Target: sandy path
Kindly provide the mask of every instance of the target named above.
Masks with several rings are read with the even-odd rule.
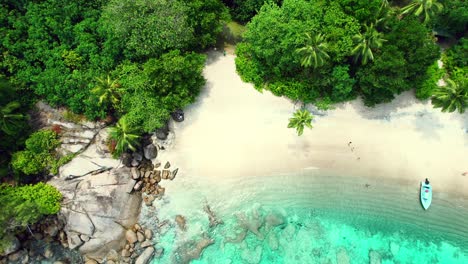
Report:
[[[410,93],[401,94],[393,103],[381,105],[372,109],[364,107],[360,100],[341,104],[323,116],[316,116],[313,129],[305,131],[302,137],[298,137],[293,130],[287,128],[288,120],[296,108],[289,100],[273,96],[270,92],[259,93],[249,84],[242,82],[235,70],[234,56],[230,55],[223,57],[211,52],[204,74],[208,84],[196,103],[186,110],[186,122],[173,124],[176,135],[172,150],[163,155],[182,168],[185,174],[203,175],[205,180],[212,179],[219,182],[222,177],[243,177],[291,172],[314,168],[335,172],[344,175],[353,175],[401,179],[403,183],[417,185],[419,181],[427,177],[433,182],[435,191],[454,192],[468,197],[468,176],[461,176],[463,172],[468,171],[468,114],[446,114],[426,103],[417,102]]]

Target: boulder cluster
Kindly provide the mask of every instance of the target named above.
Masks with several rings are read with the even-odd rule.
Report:
[[[125,234],[126,243],[124,247],[121,252],[122,262],[124,263],[147,264],[154,254],[158,259],[162,254],[164,249],[160,248],[156,249],[155,248],[152,241],[153,236],[153,232],[149,229],[144,229],[140,224],[135,224],[132,228],[127,230]]]
[[[33,225],[29,226],[28,230],[19,234],[11,240],[11,242],[0,257],[0,263],[4,264],[5,263],[40,263],[44,262],[58,264],[73,261],[80,261],[81,257],[78,253],[68,250],[69,246],[69,240],[64,229],[65,227],[65,223],[63,219],[60,219],[55,215],[48,217],[41,221]]]
[[[129,186],[133,186],[128,192],[142,191],[143,200],[147,206],[151,206],[153,202],[156,198],[161,198],[165,192],[165,188],[161,184],[162,180],[173,180],[176,176],[178,172],[178,168],[174,170],[170,170],[171,165],[169,161],[167,161],[162,169],[160,161],[153,165],[151,162],[144,162],[138,167],[131,167],[131,179],[134,183]]]

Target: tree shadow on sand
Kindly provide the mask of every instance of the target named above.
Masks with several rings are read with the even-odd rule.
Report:
[[[204,102],[209,99],[212,90],[214,86],[213,82],[205,78],[207,83],[201,88],[200,94],[196,97],[195,102],[191,104],[183,109],[185,117],[184,121],[180,123],[173,122],[172,118],[170,124],[172,131],[176,125],[177,128],[183,127],[190,126],[198,120],[201,111],[197,111]],[[206,67],[220,60],[221,57],[223,57],[223,53],[218,51],[210,51],[206,53],[207,57],[205,64],[205,71]]]
[[[459,123],[463,130],[468,134],[468,114],[450,113],[442,113],[440,109],[434,108],[429,100],[420,101],[414,95],[412,91],[407,91],[395,97],[395,99],[390,102],[377,105],[373,107],[369,107],[365,106],[362,99],[358,98],[357,100],[336,105],[336,108],[344,110],[350,107],[363,118],[371,120],[392,121],[410,122],[414,125],[416,130],[424,136],[433,139],[440,139],[440,130],[447,126],[451,126],[455,124],[451,122],[453,120]],[[444,122],[445,117],[448,117],[449,123]],[[468,143],[468,137],[466,142]]]

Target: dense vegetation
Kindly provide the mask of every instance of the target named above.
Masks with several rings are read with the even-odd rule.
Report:
[[[237,46],[237,68],[244,80],[254,83],[258,89],[266,88],[278,95],[284,95],[294,100],[313,102],[320,100],[339,102],[361,95],[368,106],[392,100],[394,95],[413,88],[418,89],[427,78],[426,73],[428,69],[440,56],[438,47],[435,42],[430,29],[416,16],[409,14],[401,16],[396,15],[397,9],[384,4],[379,0],[368,1],[350,0],[322,1],[286,0],[281,7],[273,3],[265,4],[248,25],[244,38],[245,42]]]
[[[16,232],[21,231],[29,225],[38,221],[41,217],[57,213],[60,209],[60,203],[62,196],[57,189],[50,185],[42,183],[40,183],[33,185],[26,185],[19,187],[14,187],[4,184],[0,184],[0,203],[3,212],[0,215],[0,253],[6,247],[11,238]]]
[[[126,0],[66,1],[52,0],[20,1],[6,0],[0,2],[0,137],[0,178],[8,175],[15,175],[16,183],[0,186],[0,208],[7,210],[0,220],[0,243],[8,232],[14,232],[48,214],[58,212],[60,198],[53,187],[42,184],[21,186],[22,182],[36,182],[41,178],[36,176],[50,173],[56,174],[59,166],[69,160],[71,156],[60,157],[54,150],[60,143],[55,132],[46,129],[30,134],[32,129],[28,125],[28,112],[39,98],[56,107],[65,107],[72,113],[85,115],[90,120],[102,119],[119,120],[111,132],[111,142],[115,149],[116,158],[120,153],[138,146],[139,135],[164,126],[173,111],[183,108],[194,101],[205,81],[201,74],[206,56],[199,53],[215,44],[224,22],[229,18],[228,10],[220,0]]]
[[[63,106],[90,119],[104,118],[108,115],[118,119],[124,115],[130,127],[140,134],[163,126],[168,119],[171,112],[193,102],[204,82],[201,72],[204,64],[205,56],[196,53],[214,44],[222,28],[222,21],[229,18],[227,9],[220,0],[150,0],[131,1],[127,0],[71,1],[42,0],[38,1],[4,1],[0,4],[1,40],[0,49],[1,105],[3,114],[1,134],[17,134],[21,122],[26,123],[28,106],[21,110],[22,99],[15,95],[20,91],[28,94],[27,98],[42,98],[54,107]],[[28,174],[44,171],[37,161],[28,168],[19,164],[32,152],[27,149],[16,155],[14,170]],[[4,175],[11,154],[21,148],[24,137],[12,149],[6,141],[1,150],[1,166]]]

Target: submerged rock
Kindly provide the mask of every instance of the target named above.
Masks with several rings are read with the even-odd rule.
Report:
[[[392,241],[390,244],[390,250],[392,254],[394,257],[398,255],[399,250],[400,246],[396,243]]]
[[[147,264],[151,258],[154,252],[155,251],[153,247],[147,247],[140,256],[136,259],[135,264]]]
[[[279,247],[279,243],[278,239],[275,234],[274,232],[270,232],[269,236],[268,237],[268,243],[269,247],[273,250],[277,250]]]
[[[173,263],[190,263],[192,260],[199,259],[204,249],[209,246],[213,244],[214,242],[211,238],[207,238],[205,237],[196,242],[194,241],[189,241],[183,244],[174,251],[177,252],[173,257]]]
[[[186,219],[181,215],[177,215],[175,218],[175,220],[179,228],[183,231],[187,230],[186,229]]]
[[[350,260],[347,252],[344,248],[340,248],[336,255],[337,263],[338,264],[349,264],[350,262]]]
[[[372,264],[381,264],[381,258],[380,254],[377,251],[371,250],[369,252],[369,261],[370,259],[369,263]]]
[[[241,255],[241,258],[247,263],[251,264],[255,264],[260,263],[262,255],[262,248],[261,246],[257,246],[254,251],[251,251],[247,248],[244,249]]]

